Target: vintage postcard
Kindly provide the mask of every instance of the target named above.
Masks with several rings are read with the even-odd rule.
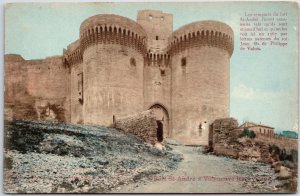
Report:
[[[5,193],[296,193],[298,182],[298,8],[297,2],[151,2],[37,3],[5,3],[4,106],[4,166],[3,183]]]

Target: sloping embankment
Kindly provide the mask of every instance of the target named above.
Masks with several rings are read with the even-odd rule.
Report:
[[[182,156],[172,152],[169,146],[166,151],[161,151],[144,142],[130,134],[125,134],[113,129],[104,127],[76,125],[46,122],[18,121],[6,123],[5,128],[5,153],[4,176],[4,189],[6,193],[97,193],[106,192],[123,184],[138,183],[141,179],[150,175],[175,169]]]

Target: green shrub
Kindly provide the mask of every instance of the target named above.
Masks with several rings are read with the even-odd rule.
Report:
[[[256,136],[255,132],[246,128],[245,128],[241,134],[239,136],[240,138],[243,137],[255,138]]]
[[[275,144],[269,144],[269,152],[271,153],[275,153],[279,154],[280,150],[278,146]]]

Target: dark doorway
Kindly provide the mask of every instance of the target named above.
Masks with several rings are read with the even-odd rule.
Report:
[[[209,127],[209,147],[213,147],[213,133],[214,135],[213,130],[213,124],[210,124]]]
[[[167,111],[164,106],[163,106],[159,104],[154,104],[148,109],[151,109],[155,115],[156,121],[160,121],[162,123],[163,127],[163,139],[170,136],[169,129],[169,116]]]
[[[157,120],[156,123],[157,121],[157,138],[158,142],[162,142],[163,140],[163,126],[162,122]]]

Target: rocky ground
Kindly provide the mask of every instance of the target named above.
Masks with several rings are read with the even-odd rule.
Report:
[[[172,145],[174,151],[178,153],[182,153],[184,158],[182,162],[180,162],[177,169],[173,171],[151,176],[144,180],[143,184],[137,187],[131,184],[125,186],[121,186],[119,191],[115,189],[111,192],[118,193],[290,193],[290,191],[281,188],[284,182],[278,179],[278,174],[274,172],[270,164],[253,161],[248,161],[238,160],[222,156],[217,156],[204,153],[204,149],[202,147],[198,147],[178,145]]]
[[[282,178],[281,164],[271,166],[270,164],[257,162],[256,159],[250,160],[239,160],[205,153],[203,147],[184,146],[171,139],[166,141],[165,150],[159,150],[130,134],[124,134],[115,129],[97,126],[90,126],[63,124],[46,122],[34,122],[16,121],[5,124],[5,138],[4,189],[6,193],[118,193],[290,193],[295,192],[288,189],[286,185],[291,183],[286,178]],[[275,173],[276,167],[279,167],[279,172]]]
[[[45,122],[36,122],[14,121],[16,122],[5,123],[5,153],[4,174],[4,191],[7,193],[98,193],[107,192],[120,189],[120,185],[135,184],[137,187],[145,177],[174,170],[182,159],[182,155],[173,152],[169,146],[166,146],[166,150],[162,151],[147,144],[130,134],[124,134],[114,129],[96,126],[88,126],[64,124]]]

